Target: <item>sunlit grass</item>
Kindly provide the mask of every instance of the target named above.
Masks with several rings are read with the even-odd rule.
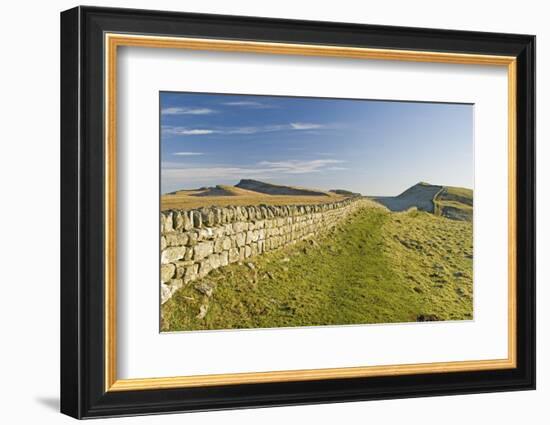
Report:
[[[415,211],[392,213],[383,208],[365,208],[315,242],[306,241],[214,271],[202,280],[214,288],[212,296],[208,298],[195,288],[198,282],[191,283],[175,294],[162,308],[164,330],[227,329],[406,322],[428,320],[456,320],[471,319],[473,314],[472,255],[472,223],[468,221],[456,221],[428,213]],[[200,316],[201,307],[207,313]]]
[[[213,206],[221,207],[228,206],[244,206],[265,204],[270,205],[315,204],[333,202],[344,199],[346,197],[327,191],[325,196],[315,196],[271,195],[239,188],[232,186],[219,185],[218,187],[231,194],[227,196],[195,196],[202,191],[197,190],[183,191],[179,191],[175,193],[162,195],[161,198],[161,210],[178,209],[190,209]]]

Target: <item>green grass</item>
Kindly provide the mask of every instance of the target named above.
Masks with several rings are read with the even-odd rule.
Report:
[[[182,330],[251,328],[405,322],[423,320],[459,320],[472,318],[472,222],[455,221],[423,212],[412,211],[400,213],[392,213],[382,208],[368,208],[363,210],[316,242],[306,241],[251,259],[243,264],[236,264],[214,271],[200,282],[193,282],[175,294],[162,308],[163,330],[175,331]],[[201,294],[194,286],[205,282],[215,288],[211,297]],[[197,318],[201,307],[208,310],[204,318]]]
[[[446,191],[442,195],[443,199],[448,198],[446,199],[454,200],[471,205],[473,201],[473,191],[474,190],[460,187],[445,186]]]
[[[434,214],[456,220],[463,220],[472,221],[473,215],[473,191],[470,189],[458,187],[454,187],[446,186],[434,198]]]

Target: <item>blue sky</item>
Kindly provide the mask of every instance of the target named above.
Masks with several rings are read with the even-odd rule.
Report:
[[[364,100],[160,92],[161,143],[161,192],[165,193],[176,190],[223,184],[235,185],[241,178],[322,189],[346,189],[369,195],[396,195],[419,181],[473,188],[473,105]]]

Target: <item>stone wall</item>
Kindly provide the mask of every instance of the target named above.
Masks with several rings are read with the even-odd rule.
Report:
[[[320,232],[330,228],[362,205],[361,198],[352,198],[341,201],[316,205],[309,205],[226,207],[214,207],[191,210],[177,210],[165,211],[160,214],[161,236],[161,303],[165,302],[182,286],[207,275],[210,271],[296,242],[300,240],[313,237]]]

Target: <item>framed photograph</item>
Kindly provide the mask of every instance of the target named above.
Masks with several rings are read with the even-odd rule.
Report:
[[[535,109],[535,36],[119,9],[79,7],[61,13],[61,190],[62,194],[61,369],[61,412],[80,418],[535,389]]]

